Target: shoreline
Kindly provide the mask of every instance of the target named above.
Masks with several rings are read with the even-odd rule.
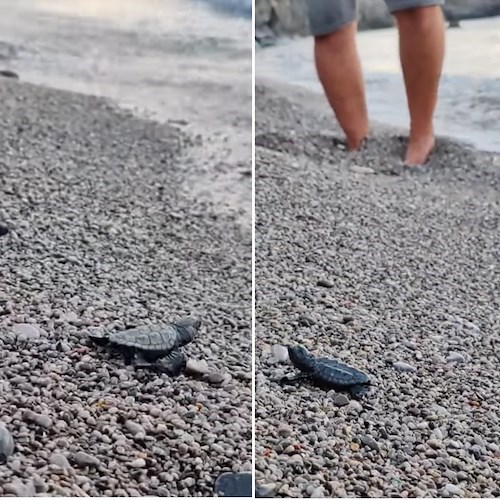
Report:
[[[0,287],[1,324],[0,395],[2,419],[14,437],[16,449],[8,465],[0,465],[0,492],[28,496],[34,493],[101,496],[149,495],[168,496],[212,496],[215,481],[221,472],[251,469],[251,365],[251,236],[234,213],[221,213],[216,203],[192,196],[189,182],[204,163],[185,159],[197,147],[197,139],[172,126],[138,118],[108,100],[15,81],[1,80],[0,93],[4,108],[4,125],[0,132],[0,140],[5,148],[0,164],[0,219],[11,228],[10,234],[0,239],[0,252],[4,279]],[[123,329],[128,325],[173,321],[185,315],[198,315],[203,320],[202,335],[185,349],[191,359],[206,362],[210,374],[183,375],[175,379],[141,370],[136,372],[85,341],[88,328]],[[18,341],[19,328],[35,332],[21,345]]]

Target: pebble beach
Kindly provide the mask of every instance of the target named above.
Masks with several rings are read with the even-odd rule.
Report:
[[[256,81],[256,478],[259,496],[296,497],[488,497],[500,496],[500,398],[498,390],[500,311],[500,157],[441,137],[428,167],[408,173],[401,165],[405,141],[402,131],[374,123],[372,137],[362,152],[347,153],[324,98],[308,90],[262,79]],[[338,391],[327,392],[306,383],[283,387],[278,380],[294,372],[283,346],[301,344],[315,355],[333,358],[367,372],[373,382],[369,395],[358,401]]]
[[[0,221],[10,229],[0,240],[0,443],[9,460],[0,464],[0,495],[31,496],[213,496],[215,479],[223,472],[251,470],[251,232],[237,211],[221,210],[216,201],[192,195],[191,181],[204,167],[204,161],[195,161],[204,140],[174,125],[139,118],[106,100],[3,78],[0,82],[3,122],[0,131]],[[92,329],[121,330],[132,326],[173,321],[190,314],[202,318],[200,336],[185,349],[191,361],[191,371],[175,379],[145,370],[137,370],[88,342],[87,335]],[[235,166],[242,183],[248,183],[248,164]],[[16,446],[12,451],[8,435]]]

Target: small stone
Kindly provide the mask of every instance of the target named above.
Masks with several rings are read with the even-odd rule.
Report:
[[[273,355],[276,360],[281,363],[284,363],[288,361],[289,357],[287,348],[281,345],[274,345],[272,349]]]
[[[278,435],[285,438],[289,437],[293,432],[293,428],[291,426],[284,424],[283,424],[279,426],[278,431]]]
[[[210,373],[210,369],[207,362],[204,360],[199,361],[194,359],[189,359],[186,364],[186,373],[194,375],[205,375]]]
[[[138,458],[130,462],[130,467],[133,468],[144,468],[146,465],[146,461],[142,458]]]
[[[40,337],[40,330],[35,326],[31,324],[23,323],[21,324],[17,324],[12,328],[12,332],[16,335],[17,340],[21,342],[27,342],[39,339]]]
[[[52,426],[52,420],[48,415],[40,414],[34,412],[30,410],[27,410],[24,414],[24,418],[26,421],[34,423],[44,428],[48,428]]]
[[[291,465],[298,466],[302,466],[304,465],[303,458],[298,454],[293,454],[295,455],[290,455],[288,459],[287,458],[287,463]]]
[[[275,496],[278,490],[279,486],[275,483],[264,483],[266,484],[256,485],[255,490],[255,494],[257,498],[271,498]]]
[[[449,497],[456,496],[462,497],[464,493],[462,489],[457,486],[450,483],[447,483],[444,487],[442,491],[442,495],[445,497]]]
[[[68,460],[65,455],[59,453],[55,453],[50,457],[49,462],[57,467],[61,472],[65,473],[71,470],[71,466]]]
[[[378,444],[373,437],[369,436],[370,435],[366,435],[361,437],[361,442],[366,446],[370,448],[375,451],[379,451],[380,449]]]
[[[74,454],[73,459],[77,465],[81,467],[92,466],[99,466],[100,464],[100,460],[96,457],[80,451]]]
[[[14,450],[14,441],[12,436],[8,429],[2,424],[0,424],[0,464],[6,462],[9,457],[13,454]]]
[[[415,372],[417,369],[413,366],[405,362],[400,361],[393,363],[393,367],[397,370],[401,372]]]
[[[361,403],[355,400],[351,400],[348,405],[348,408],[353,410],[357,412],[361,412],[363,409],[363,407]]]
[[[374,174],[375,172],[375,170],[369,167],[354,165],[353,164],[350,168],[350,169],[352,172],[366,175]]]
[[[450,352],[446,359],[447,362],[450,363],[463,363],[466,361],[465,357],[461,354],[457,352]]]
[[[313,490],[310,496],[312,498],[325,498],[325,491],[323,487],[321,485]]]
[[[220,385],[224,382],[226,378],[225,375],[219,372],[214,372],[208,375],[208,380],[210,384],[215,385]]]
[[[436,439],[429,439],[427,442],[427,444],[431,447],[435,449],[438,449],[442,447],[442,442]]]
[[[350,445],[350,449],[354,452],[356,452],[360,450],[360,445],[358,443],[352,442]]]
[[[321,279],[317,281],[317,286],[328,288],[334,288],[335,286],[336,285],[332,282],[326,279]]]
[[[216,443],[214,443],[211,445],[211,449],[216,453],[220,455],[223,455],[224,453],[224,448],[220,445]]]
[[[336,394],[333,400],[334,405],[341,407],[348,405],[350,401],[348,397],[346,395],[342,394]]]
[[[139,424],[135,422],[128,420],[125,422],[125,426],[128,431],[135,436],[136,435],[140,433],[145,434],[144,428]]]
[[[316,321],[312,318],[310,316],[302,315],[298,318],[299,325],[307,327],[312,326],[316,324]]]

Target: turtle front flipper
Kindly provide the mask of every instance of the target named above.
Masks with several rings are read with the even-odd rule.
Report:
[[[370,389],[370,386],[366,384],[358,384],[356,385],[350,386],[348,389],[350,394],[354,399],[358,400],[364,398],[368,393]]]
[[[282,385],[292,385],[305,381],[310,380],[310,374],[308,373],[300,373],[296,375],[291,377],[285,376],[280,379],[279,382]]]
[[[184,372],[187,363],[187,359],[184,353],[180,350],[175,350],[170,353],[156,361],[156,363],[150,366],[160,372],[165,373],[173,377],[177,376]]]

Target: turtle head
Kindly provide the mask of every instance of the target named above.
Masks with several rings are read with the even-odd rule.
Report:
[[[189,317],[190,318],[185,318],[179,321],[175,324],[176,328],[179,333],[180,341],[180,345],[184,345],[192,341],[196,336],[198,332],[201,325],[201,321],[197,318]]]
[[[304,372],[309,372],[313,370],[314,358],[304,347],[296,345],[297,346],[288,346],[288,352],[290,360],[293,365],[300,370]]]

